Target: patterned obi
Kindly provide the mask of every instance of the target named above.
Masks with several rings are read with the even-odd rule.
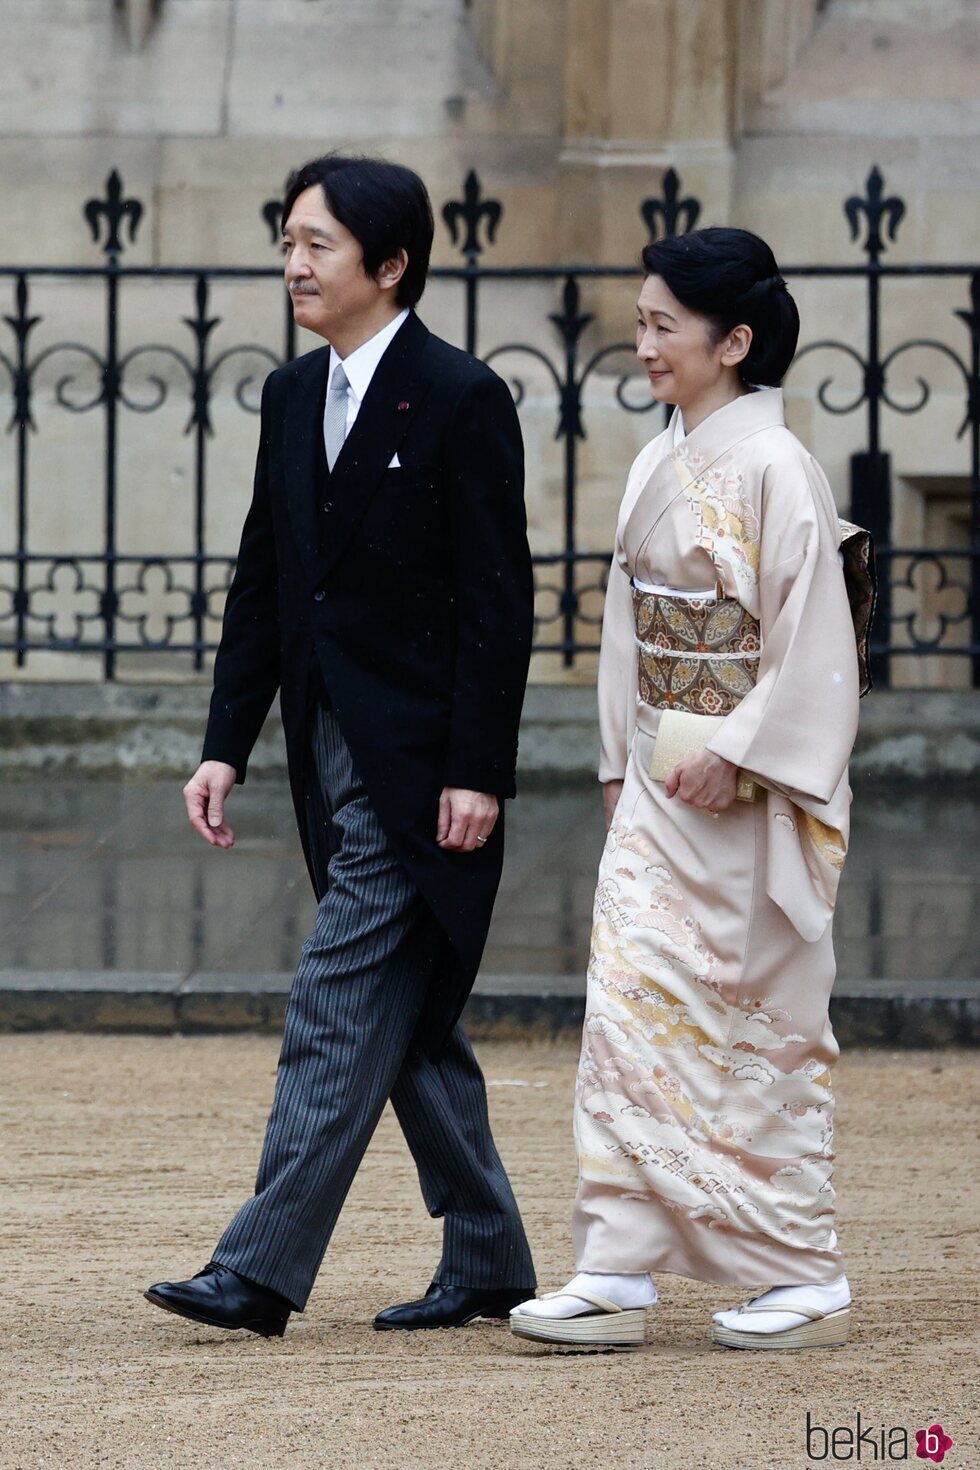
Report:
[[[639,694],[643,702],[656,708],[675,708],[702,715],[727,715],[756,684],[761,648],[759,624],[736,599],[720,596],[690,598],[643,591],[634,586],[632,591],[638,652]]]

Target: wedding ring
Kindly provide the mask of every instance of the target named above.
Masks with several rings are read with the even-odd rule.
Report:
[[[488,840],[488,836],[478,836],[476,837],[476,841],[482,844],[486,843]]]
[[[716,820],[719,816],[721,814],[716,811],[712,811],[709,814]]]

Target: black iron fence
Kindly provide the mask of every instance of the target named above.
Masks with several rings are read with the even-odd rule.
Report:
[[[279,350],[255,341],[214,349],[213,291],[221,284],[279,279],[279,268],[142,267],[124,264],[126,243],[135,241],[145,211],[113,171],[102,198],[88,200],[82,211],[105,262],[89,267],[0,267],[12,286],[5,344],[0,345],[0,393],[9,392],[8,459],[0,462],[0,509],[11,529],[10,545],[0,547],[0,649],[12,651],[17,668],[40,650],[101,655],[106,679],[114,679],[120,653],[183,655],[198,670],[213,647],[234,558],[207,545],[209,451],[216,394],[230,387],[241,411],[256,413],[261,379],[272,366],[295,355],[295,331],[286,298]],[[872,645],[878,683],[887,684],[899,662],[934,656],[961,661],[972,685],[980,678],[980,264],[893,265],[883,259],[905,216],[904,202],[887,194],[880,170],[872,168],[863,192],[844,201],[844,219],[867,259],[853,264],[785,266],[789,278],[858,282],[865,298],[853,342],[823,337],[803,343],[793,368],[818,353],[845,360],[858,385],[848,394],[831,373],[815,384],[816,404],[829,415],[863,415],[863,446],[850,457],[851,516],[873,531],[881,585]],[[554,435],[562,450],[562,524],[555,548],[536,553],[537,651],[557,654],[566,667],[597,648],[607,551],[581,548],[578,531],[579,447],[587,435],[586,386],[598,375],[612,376],[616,401],[624,413],[650,413],[649,394],[630,391],[629,343],[613,343],[586,353],[582,336],[595,317],[585,307],[598,282],[636,278],[637,267],[495,267],[484,260],[502,222],[502,204],[484,197],[477,175],[470,171],[460,200],[447,203],[440,212],[463,263],[434,269],[431,278],[459,282],[464,302],[461,340],[470,352],[481,352],[481,305],[490,282],[554,282],[558,302],[548,315],[555,355],[533,342],[502,341],[483,354],[487,361],[524,359],[554,388]],[[908,355],[942,360],[962,388],[963,415],[956,437],[967,439],[968,525],[957,546],[893,544],[891,466],[881,430],[885,411],[913,416],[929,404],[934,387],[918,373],[904,400],[892,386],[896,364]],[[119,430],[123,416],[161,411],[182,381],[188,408],[182,431],[193,440],[193,518],[181,551],[120,548],[120,511],[136,488],[120,474]],[[102,527],[98,538],[85,520],[76,527],[71,550],[44,548],[33,534],[32,452],[37,436],[35,401],[42,375],[50,379],[47,402],[70,415],[101,414]],[[936,336],[915,336],[884,349],[882,327],[889,283],[932,278],[961,281],[963,305],[952,310],[959,345]],[[182,318],[186,347],[148,341],[123,349],[120,330],[122,297],[145,281],[185,283],[191,312]],[[55,281],[93,284],[103,295],[100,343],[54,340],[39,346],[47,320],[34,306],[37,291]],[[667,170],[661,196],[643,201],[639,211],[652,238],[693,228],[701,213],[699,200],[682,196],[677,173]],[[279,239],[280,204],[271,200],[260,210],[274,243]],[[68,522],[73,514],[69,487],[44,486],[45,496],[60,495]],[[520,408],[524,383],[510,372]]]

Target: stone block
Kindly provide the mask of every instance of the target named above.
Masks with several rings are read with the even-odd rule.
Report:
[[[181,994],[176,1003],[178,1026],[181,1032],[193,1034],[250,1030],[265,1031],[281,1029],[285,1013],[285,996],[270,996],[263,992],[229,991]]]
[[[7,265],[102,265],[105,258],[101,244],[94,243],[82,210],[89,198],[103,198],[106,178],[114,168],[122,175],[126,198],[134,197],[151,211],[161,145],[156,137],[94,135],[35,137],[12,134],[0,127],[0,175],[3,181],[4,207],[0,214],[0,263]],[[134,243],[130,241],[128,224],[123,227],[127,263],[146,264],[153,260],[153,214],[145,213]],[[32,293],[39,301],[70,300],[73,306],[84,289],[77,281],[32,283]],[[5,312],[12,287],[7,279],[0,279]],[[101,241],[106,234],[103,221]]]
[[[183,976],[167,972],[57,972],[0,970],[0,1030],[19,1031],[57,1028],[75,1031],[96,1031],[135,1030],[162,1034],[175,1029],[176,1017],[174,997]]]
[[[99,0],[6,0],[3,16],[4,45],[0,53],[0,134],[64,136],[104,135],[216,134],[222,125],[221,80],[229,37],[230,0],[167,0],[149,46],[141,52],[131,51],[123,28],[114,17],[114,7]]]
[[[441,132],[450,116],[446,100],[478,93],[492,83],[461,9],[451,0],[432,0],[421,14],[417,6],[364,0],[355,7],[311,5],[303,0],[238,0],[236,29],[237,39],[228,97],[228,131],[234,135],[320,140],[325,148],[337,135],[370,138],[393,132],[404,138]],[[269,67],[270,54],[276,57],[275,69]]]

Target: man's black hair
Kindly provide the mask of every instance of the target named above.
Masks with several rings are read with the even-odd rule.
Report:
[[[396,288],[396,303],[402,307],[414,307],[424,291],[434,231],[431,203],[423,180],[408,167],[377,158],[328,154],[309,161],[291,173],[285,184],[282,219],[284,227],[298,196],[308,188],[319,184],[331,214],[355,236],[362,248],[365,272],[375,279],[383,264],[405,249],[408,265]]]

